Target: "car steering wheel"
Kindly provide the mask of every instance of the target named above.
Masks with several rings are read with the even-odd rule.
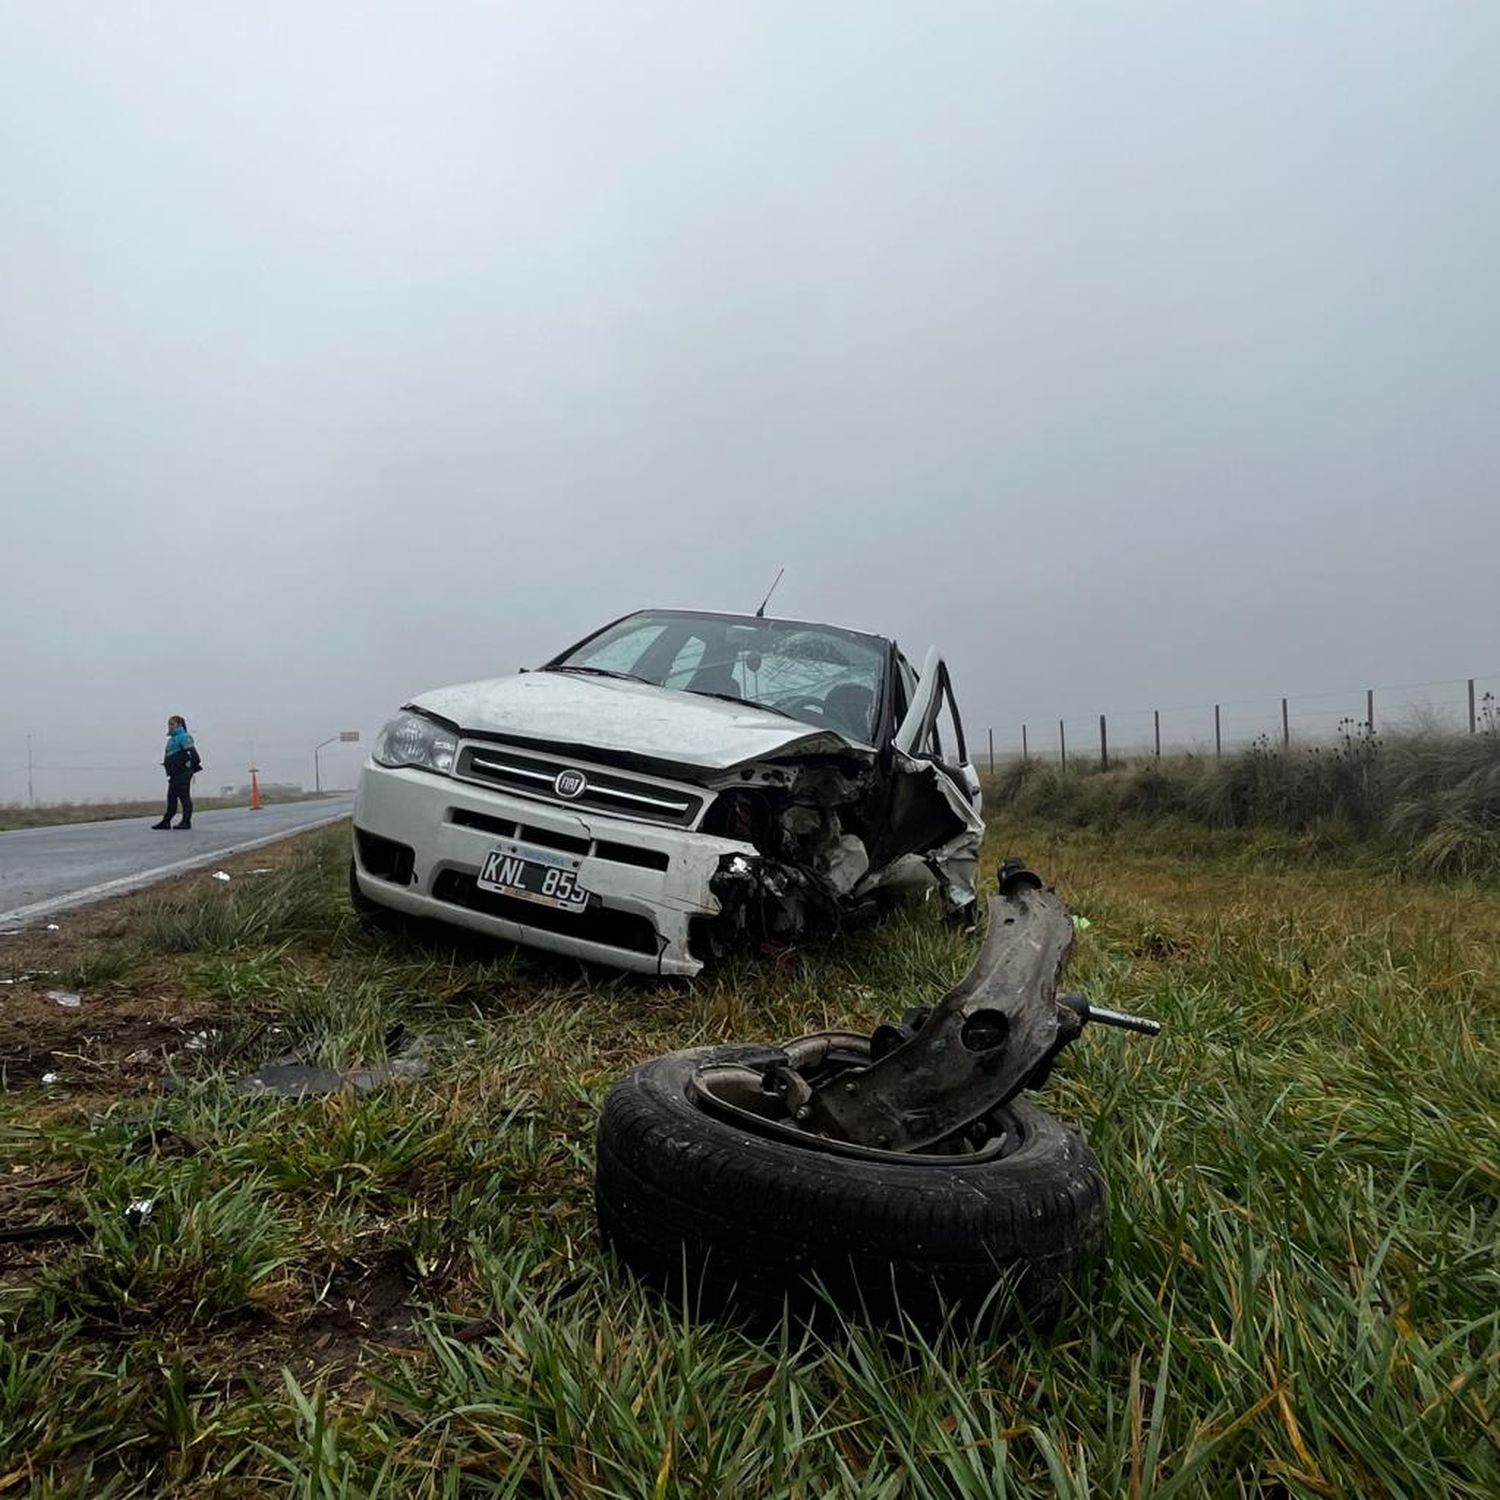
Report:
[[[798,714],[805,710],[815,711],[819,719],[826,722],[828,718],[823,700],[812,694],[800,694],[789,698],[777,701],[774,706],[784,712]]]

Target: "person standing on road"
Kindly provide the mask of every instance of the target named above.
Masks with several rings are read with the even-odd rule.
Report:
[[[162,820],[152,825],[152,829],[163,830],[173,827],[172,821],[180,802],[182,815],[180,821],[175,825],[177,829],[190,829],[193,807],[191,795],[191,779],[202,767],[202,762],[182,716],[171,716],[167,722],[167,740],[163,763],[168,781],[166,809]]]

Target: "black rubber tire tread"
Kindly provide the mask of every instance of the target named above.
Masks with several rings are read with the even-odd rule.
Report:
[[[1001,1309],[1043,1321],[1103,1242],[1107,1220],[1106,1188],[1096,1160],[1081,1137],[1022,1099],[1005,1111],[1021,1142],[1013,1153],[987,1163],[935,1156],[888,1164],[810,1150],[755,1133],[702,1111],[688,1094],[692,1072],[706,1061],[750,1061],[765,1048],[715,1048],[676,1053],[637,1067],[611,1089],[598,1125],[595,1202],[603,1237],[638,1275],[709,1314],[730,1311],[778,1313],[785,1299],[805,1303],[811,1283],[821,1285],[836,1305],[885,1317],[898,1310],[919,1319],[979,1308],[1003,1278],[1012,1288]]]
[[[355,861],[351,857],[348,868],[348,880],[350,904],[359,921],[370,931],[387,932],[398,930],[401,926],[404,914],[375,901],[365,894],[358,883]]]

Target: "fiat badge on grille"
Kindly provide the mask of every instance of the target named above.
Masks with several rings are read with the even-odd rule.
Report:
[[[554,791],[558,797],[571,800],[580,797],[589,786],[585,775],[580,771],[570,768],[559,772],[553,782]]]

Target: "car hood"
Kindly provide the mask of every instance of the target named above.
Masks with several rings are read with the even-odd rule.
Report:
[[[411,705],[441,717],[465,731],[554,746],[583,754],[592,749],[716,772],[748,762],[791,754],[833,753],[871,758],[873,751],[842,736],[757,707],[622,679],[576,674],[541,671],[425,691]]]

